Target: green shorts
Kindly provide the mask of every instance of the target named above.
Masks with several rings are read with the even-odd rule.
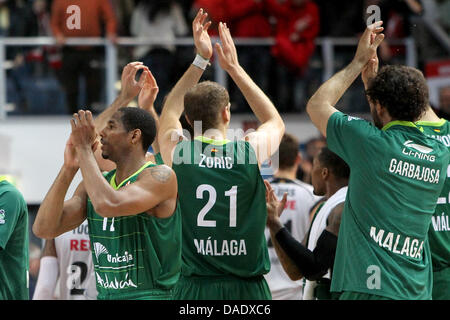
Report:
[[[174,300],[271,300],[272,298],[270,290],[266,281],[262,275],[251,278],[241,278],[230,276],[193,276],[185,277],[181,276],[174,290]]]
[[[434,272],[433,273],[433,284],[432,299],[435,300],[450,300],[450,267]]]
[[[341,300],[393,300],[389,298],[377,295],[370,294],[357,292],[348,291],[344,291],[339,295],[338,299]]]
[[[139,291],[117,294],[109,296],[104,296],[100,295],[96,298],[99,300],[173,300],[173,290],[153,289],[155,290],[149,290]]]

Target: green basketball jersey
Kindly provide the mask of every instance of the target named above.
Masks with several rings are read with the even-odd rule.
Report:
[[[271,267],[264,232],[267,214],[265,198],[265,186],[259,170],[255,152],[247,141],[217,141],[198,136],[194,141],[182,141],[176,147],[173,158],[173,168],[177,176],[179,195],[183,224],[183,244],[182,253],[183,259],[182,274],[186,276],[196,275],[201,276],[230,275],[242,277],[251,277],[267,273]]]
[[[351,170],[348,191],[342,216],[332,279],[331,292],[351,291],[397,299],[431,299],[432,283],[432,266],[427,234],[439,195],[444,185],[450,153],[443,144],[426,136],[414,123],[403,121],[392,121],[380,130],[367,121],[336,112],[329,119],[327,126],[327,139],[328,147],[346,161]]]
[[[111,218],[104,218],[96,213],[90,200],[88,198],[87,211],[89,230],[98,294],[98,299],[144,299],[170,298],[171,290],[179,278],[181,266],[181,219],[179,206],[170,218],[157,218],[144,213],[135,215]],[[136,181],[142,171],[155,165],[149,162],[134,174],[117,185],[115,179],[116,169],[106,173],[105,177],[110,183],[113,188],[117,189]]]
[[[433,265],[433,269],[436,271],[450,267],[450,226],[449,222],[450,212],[450,164],[446,172],[445,171],[446,181],[444,187],[438,199],[436,209],[432,218],[432,223],[429,230],[429,239]],[[415,124],[422,128],[423,128],[425,134],[432,138],[440,141],[448,148],[450,148],[450,123],[444,119],[439,122],[434,122],[420,121]]]
[[[28,281],[29,259],[28,211],[26,203],[21,193],[10,183],[6,181],[1,181],[0,184],[0,300],[29,300],[29,294]]]

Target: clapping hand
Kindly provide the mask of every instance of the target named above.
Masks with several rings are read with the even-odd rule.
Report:
[[[362,66],[366,66],[370,59],[376,56],[376,51],[378,47],[384,39],[384,34],[380,33],[385,29],[381,26],[383,21],[379,21],[367,26],[367,27],[360,39],[358,45],[354,60],[356,62]]]
[[[205,22],[208,14],[201,9],[200,9],[197,14],[192,23],[194,43],[197,50],[197,54],[208,60],[211,58],[213,52],[211,40],[208,33],[208,29],[212,23],[211,21]]]
[[[266,188],[266,204],[268,213],[267,220],[267,224],[269,227],[274,224],[280,224],[279,219],[285,207],[287,200],[287,193],[284,193],[283,197],[281,201],[278,200],[273,189],[268,181],[264,180]]]
[[[141,108],[150,112],[154,107],[154,102],[156,99],[159,89],[156,80],[150,70],[146,68],[141,76],[141,80],[143,78],[142,88],[139,94],[138,99],[138,106]]]
[[[368,88],[368,84],[371,79],[375,78],[378,72],[379,64],[379,60],[377,55],[375,51],[375,55],[371,58],[362,71],[361,77],[363,82],[366,89]],[[373,43],[375,36],[373,33],[371,37],[371,42]]]
[[[89,111],[80,110],[79,112],[74,114],[71,120],[71,125],[72,131],[70,139],[70,144],[76,149],[82,147],[86,147],[93,148],[98,142],[96,139],[97,135],[92,113]]]
[[[121,87],[122,85],[120,96],[126,101],[130,101],[136,97],[140,92],[145,82],[146,78],[146,74],[144,71],[141,75],[139,81],[136,81],[135,79],[137,71],[143,69],[149,69],[141,62],[132,62],[127,64],[124,68],[122,72],[121,79]]]
[[[239,66],[238,58],[236,48],[233,41],[229,28],[224,23],[220,22],[218,27],[219,31],[219,34],[222,45],[218,43],[215,44],[216,50],[218,55],[219,63],[222,69],[228,72],[235,68]]]

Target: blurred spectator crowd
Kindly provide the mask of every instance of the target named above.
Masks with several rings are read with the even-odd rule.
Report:
[[[84,105],[95,112],[105,109],[105,49],[100,46],[66,46],[66,39],[70,37],[105,37],[115,44],[118,37],[147,37],[166,41],[191,35],[190,23],[199,7],[204,8],[212,21],[211,35],[215,35],[217,22],[226,22],[234,38],[268,38],[273,41],[271,45],[259,46],[238,45],[239,61],[254,80],[273,100],[280,112],[302,112],[310,95],[322,83],[323,58],[316,42],[317,38],[334,37],[358,37],[362,32],[371,13],[366,11],[371,4],[379,7],[388,40],[411,37],[416,41],[418,67],[423,70],[429,60],[449,59],[449,52],[441,42],[450,36],[450,0],[345,0],[337,1],[315,0],[57,0],[0,0],[0,37],[21,37],[50,36],[56,38],[56,45],[26,47],[8,46],[6,51],[7,87],[7,99],[10,114],[71,114]],[[153,72],[160,88],[157,104],[159,110],[165,96],[193,58],[193,46],[155,45],[119,46],[118,73],[126,63],[135,60],[144,62]],[[385,42],[379,53],[382,63],[405,63],[405,46]],[[354,97],[351,92],[343,100],[345,111],[362,112],[367,110],[361,84],[357,82]],[[351,61],[354,47],[335,47],[334,61],[335,71]],[[248,107],[232,81],[228,82],[234,112],[246,112]],[[80,8],[80,17],[69,7],[74,4]],[[443,105],[448,105],[447,90],[442,90],[444,97]],[[213,68],[208,68],[207,78],[213,79]],[[430,25],[438,26],[439,32],[430,30]]]

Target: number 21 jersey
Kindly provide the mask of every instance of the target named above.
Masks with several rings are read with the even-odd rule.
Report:
[[[267,273],[270,268],[270,263],[264,231],[266,223],[267,212],[265,198],[265,186],[259,170],[255,152],[248,142],[243,141],[213,140],[202,137],[198,137],[191,141],[183,141],[178,144],[173,157],[173,169],[177,175],[183,228],[182,236],[183,240],[182,253],[183,259],[182,274],[186,276],[197,275],[203,276],[232,275],[242,277],[252,277]]]

